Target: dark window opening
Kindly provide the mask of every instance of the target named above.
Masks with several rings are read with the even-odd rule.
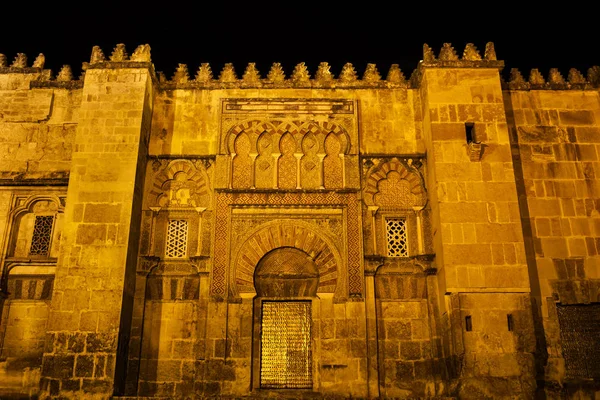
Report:
[[[465,125],[465,130],[467,143],[469,143],[476,142],[475,137],[474,127],[474,123],[472,122],[466,122]]]
[[[511,314],[507,314],[507,321],[508,331],[512,331],[514,330],[514,326],[513,315]]]
[[[466,331],[472,331],[472,317],[470,316],[466,316],[465,319],[465,327]]]

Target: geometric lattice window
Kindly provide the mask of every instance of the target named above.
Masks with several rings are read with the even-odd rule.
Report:
[[[386,219],[387,252],[387,257],[408,257],[407,225],[405,219],[397,218]]]
[[[567,377],[577,379],[600,379],[600,304],[593,304],[565,305],[557,305],[557,311],[560,329],[560,334]]]
[[[166,257],[175,258],[181,258],[185,257],[187,249],[188,225],[188,220],[170,220],[168,226],[166,249]]]
[[[49,252],[54,216],[44,216],[36,215],[30,249],[29,254],[32,255],[42,255],[46,256]]]

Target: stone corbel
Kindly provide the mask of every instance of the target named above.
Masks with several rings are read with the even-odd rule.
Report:
[[[469,142],[467,145],[467,154],[469,157],[470,161],[475,162],[481,161],[481,158],[483,154],[484,146],[481,142]]]

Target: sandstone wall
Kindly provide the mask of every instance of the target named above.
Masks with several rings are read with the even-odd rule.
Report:
[[[2,282],[0,289],[7,298],[3,300],[0,328],[0,391],[16,395],[32,395],[38,392],[42,357],[57,256],[62,229],[62,210],[65,188],[69,175],[73,140],[78,121],[78,114],[82,91],[73,84],[60,87],[49,85],[32,88],[32,82],[38,82],[44,73],[40,68],[15,68],[10,71],[0,68],[0,184],[2,188],[0,236],[2,240]],[[53,218],[47,253],[31,257],[30,252],[36,215],[45,215]]]
[[[600,102],[597,90],[549,90],[537,89],[528,91],[515,90],[506,92],[505,102],[515,158],[516,172],[532,287],[536,302],[534,309],[538,326],[538,375],[551,382],[569,382],[577,384],[565,363],[563,348],[567,343],[561,342],[560,329],[556,306],[597,303],[600,299],[600,272],[598,239],[600,224],[597,201],[600,191],[598,176],[598,144],[600,140]],[[556,396],[561,390],[550,384],[547,389]]]
[[[445,352],[451,377],[457,379],[458,393],[465,398],[500,397],[510,394],[497,383],[508,379],[522,396],[529,396],[535,386],[533,368],[533,341],[525,341],[516,346],[517,336],[532,337],[533,326],[527,318],[529,312],[528,295],[530,291],[510,145],[498,70],[494,68],[453,68],[453,63],[433,62],[424,66],[421,88],[429,170],[428,181],[430,190],[435,250],[441,296],[446,301],[442,306],[448,313],[442,323],[446,345]],[[502,297],[522,299],[499,311],[494,304],[495,293],[503,293]],[[508,332],[507,315],[501,316],[503,310],[507,314],[517,314],[522,322],[514,332]],[[488,372],[499,364],[508,366],[501,379]],[[489,346],[489,339],[493,337],[497,345]],[[472,130],[470,141],[467,136],[467,129]]]

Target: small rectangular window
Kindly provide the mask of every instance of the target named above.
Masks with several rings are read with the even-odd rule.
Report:
[[[512,331],[514,330],[514,326],[513,315],[511,314],[507,314],[507,319],[508,331]]]
[[[472,317],[470,316],[466,316],[465,319],[465,330],[468,331],[472,331]]]
[[[170,220],[168,225],[166,249],[166,257],[173,258],[183,258],[186,256],[187,248],[188,226],[188,220]]]
[[[387,251],[387,256],[392,257],[408,257],[408,251],[407,228],[406,220],[403,218],[390,218],[386,220]]]
[[[467,143],[469,143],[476,142],[475,137],[474,127],[474,123],[472,122],[469,122],[465,123],[465,130]]]
[[[33,232],[29,254],[36,256],[48,256],[50,249],[50,243],[51,241],[54,216],[48,215],[36,215],[35,219]]]

